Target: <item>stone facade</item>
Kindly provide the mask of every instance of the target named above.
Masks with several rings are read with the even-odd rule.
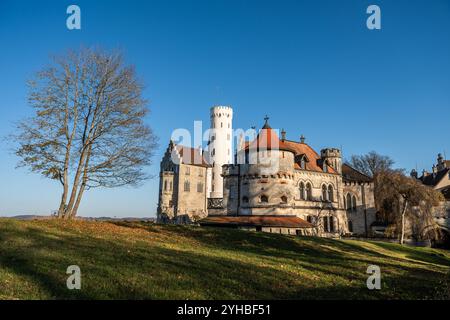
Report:
[[[281,140],[265,119],[266,123],[253,140],[240,143],[235,155],[236,163],[223,165],[220,173],[223,180],[222,197],[212,197],[204,187],[199,193],[194,185],[202,183],[206,186],[211,185],[210,179],[213,169],[203,157],[195,163],[190,163],[184,160],[186,154],[201,154],[201,151],[170,144],[161,163],[160,201],[158,207],[158,221],[190,222],[205,216],[246,216],[275,217],[280,221],[285,217],[297,217],[304,220],[309,227],[314,227],[315,231],[302,231],[296,227],[270,226],[239,226],[245,229],[291,234],[316,234],[326,236],[338,236],[351,233],[365,235],[369,232],[370,226],[375,220],[375,206],[373,192],[373,183],[370,178],[342,163],[340,150],[335,148],[322,149],[319,155],[306,143],[303,135],[300,141],[287,140],[283,131]],[[191,184],[191,190],[185,191],[186,180]],[[166,184],[173,185],[173,189],[167,190]],[[230,147],[225,143],[224,148]],[[213,145],[216,149],[221,146]],[[190,170],[188,175],[185,170]],[[171,156],[175,151],[175,157]]]
[[[224,188],[224,208],[221,214],[228,215],[273,215],[285,216],[294,215],[314,224],[322,234],[329,236],[351,233],[360,234],[366,234],[376,217],[373,193],[373,184],[370,178],[345,165],[347,176],[343,178],[341,157],[338,149],[323,149],[320,156],[309,146],[304,141],[298,142],[287,140],[279,140],[277,151],[272,148],[266,148],[260,142],[252,155],[251,144],[239,152],[249,153],[245,157],[248,163],[223,166]],[[266,124],[261,131],[257,139],[264,140],[278,140],[275,132]],[[350,197],[350,203],[348,207],[346,197]],[[270,158],[264,162],[263,158]],[[215,214],[220,214],[216,209]]]
[[[207,215],[207,178],[210,167],[206,163],[200,150],[176,145],[171,141],[161,162],[158,211],[157,218],[157,222],[167,222],[188,223],[199,219]]]

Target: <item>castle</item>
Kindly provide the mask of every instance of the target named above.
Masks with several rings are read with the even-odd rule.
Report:
[[[211,107],[211,127],[208,143],[205,150],[187,147],[170,142],[161,162],[159,199],[157,217],[158,222],[183,223],[196,222],[203,226],[218,226],[260,231],[290,234],[313,234],[332,237],[347,234],[356,234],[367,235],[371,225],[375,220],[374,186],[371,178],[342,163],[341,151],[336,148],[322,149],[319,154],[307,144],[303,136],[297,141],[287,139],[284,129],[278,136],[278,131],[271,128],[267,116],[262,128],[247,140],[240,136],[237,148],[233,151],[233,109],[225,106]]]

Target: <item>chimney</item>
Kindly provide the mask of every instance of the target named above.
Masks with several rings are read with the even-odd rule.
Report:
[[[281,135],[281,140],[284,142],[286,139],[286,131],[283,129],[282,128]]]
[[[303,134],[302,134],[300,138],[300,141],[302,144],[305,143],[305,138]]]

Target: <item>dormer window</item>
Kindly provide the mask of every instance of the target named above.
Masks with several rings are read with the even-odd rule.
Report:
[[[302,158],[300,164],[301,169],[304,169],[302,170],[306,169],[306,162],[304,158]]]

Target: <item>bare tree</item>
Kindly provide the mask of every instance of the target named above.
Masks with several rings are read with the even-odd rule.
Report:
[[[404,244],[405,232],[406,218],[408,215],[416,226],[425,226],[428,228],[434,224],[437,229],[433,216],[433,207],[438,205],[444,199],[441,193],[419,182],[415,179],[406,176],[402,173],[397,171],[387,171],[379,174],[378,179],[379,186],[378,191],[379,200],[383,203],[388,204],[393,213],[396,218],[395,221],[400,234],[399,243]],[[420,235],[423,230],[419,230]]]
[[[84,48],[78,51],[71,51],[64,56],[54,58],[50,66],[37,73],[29,83],[29,104],[34,108],[34,116],[19,123],[17,133],[12,136],[18,143],[15,152],[21,159],[18,166],[27,166],[33,171],[60,182],[62,189],[62,193],[57,217],[69,219],[76,216],[84,191],[94,187],[114,187],[128,185],[137,185],[150,176],[143,171],[145,167],[150,164],[157,140],[151,129],[145,124],[144,120],[149,111],[146,102],[142,97],[143,86],[137,78],[133,67],[124,65],[122,54],[115,52],[109,53],[104,51]]]
[[[372,151],[367,154],[363,155],[353,155],[348,163],[351,166],[361,172],[371,177],[374,177],[379,173],[389,170],[391,170],[395,162],[389,156],[381,155],[374,151]]]
[[[363,155],[351,155],[350,161],[346,161],[349,165],[368,176],[373,177],[374,187],[374,191],[375,207],[384,221],[389,222],[391,218],[391,211],[389,208],[385,208],[388,204],[383,200],[379,194],[383,191],[383,186],[380,180],[383,174],[395,172],[401,173],[404,171],[400,169],[393,169],[394,160],[388,156],[379,154],[375,150]]]

